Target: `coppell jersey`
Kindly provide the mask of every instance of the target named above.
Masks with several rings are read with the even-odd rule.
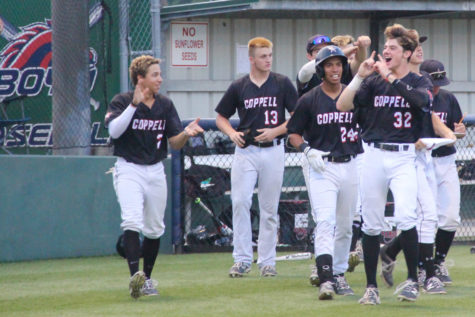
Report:
[[[142,103],[138,105],[130,123],[125,132],[118,139],[113,139],[114,149],[114,155],[121,157],[128,161],[136,164],[147,165],[155,164],[167,157],[167,139],[177,135],[183,131],[182,125],[176,110],[171,100],[163,95],[157,94],[155,97],[155,101],[151,109]],[[105,121],[106,128],[110,122],[124,111],[132,101],[133,97],[133,92],[128,92],[115,96],[109,105]]]
[[[229,87],[220,101],[215,110],[217,112],[225,118],[230,118],[237,110],[240,121],[237,131],[242,131],[250,128],[253,131],[264,128],[273,128],[283,124],[286,120],[284,111],[293,112],[295,108],[297,100],[297,93],[290,80],[285,76],[274,72],[270,72],[268,79],[260,88],[253,83],[248,75],[234,81]]]
[[[345,112],[341,112],[337,110],[336,105],[338,98],[334,99],[324,93],[320,85],[307,93],[299,99],[296,110],[287,125],[289,134],[294,133],[301,135],[305,134],[305,139],[311,147],[323,151],[329,151],[331,156],[337,157],[362,153],[363,151],[356,123],[356,118],[353,111]]]
[[[459,104],[457,100],[454,95],[450,92],[444,89],[440,89],[438,94],[434,96],[433,105],[433,111],[441,120],[445,124],[453,131],[455,128],[454,123],[458,123],[462,117],[462,112]],[[455,146],[444,146],[432,151],[432,156],[446,156],[452,154],[456,152]]]
[[[364,108],[364,114],[365,118],[361,121],[362,136],[365,142],[404,143],[414,143],[421,137],[422,133],[423,120],[424,114],[430,113],[430,103],[422,107],[411,106],[398,91],[393,85],[387,82],[379,74],[374,74],[365,79],[355,95],[354,104],[356,108]],[[428,79],[411,72],[409,72],[405,77],[399,80],[407,87],[408,91],[415,89],[423,89],[430,91],[432,86]]]

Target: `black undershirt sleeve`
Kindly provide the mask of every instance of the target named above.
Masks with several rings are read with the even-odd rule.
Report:
[[[429,110],[432,99],[430,92],[425,88],[414,88],[411,86],[398,79],[396,79],[392,84],[397,90],[404,98],[410,105],[421,109],[425,111]]]

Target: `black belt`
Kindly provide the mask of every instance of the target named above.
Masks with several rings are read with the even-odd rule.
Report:
[[[370,145],[372,145],[376,148],[383,150],[395,152],[402,151],[408,151],[410,147],[409,145],[402,145],[402,149],[401,150],[401,146],[397,144],[388,144],[376,142],[370,142]]]
[[[273,141],[271,142],[255,142],[253,141],[248,144],[253,145],[257,147],[264,148],[272,147],[272,146],[276,145],[280,145],[282,139],[276,139],[275,145],[274,142]]]
[[[432,157],[438,157],[436,158],[445,157],[453,154],[455,153],[445,154],[432,153]]]
[[[351,159],[356,157],[356,154],[351,154],[353,155],[347,155],[335,157],[336,156],[325,156],[322,158],[326,158],[328,162],[339,163],[343,163],[351,161]]]

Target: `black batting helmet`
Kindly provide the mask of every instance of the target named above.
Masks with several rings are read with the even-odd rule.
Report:
[[[317,76],[321,79],[323,79],[324,75],[324,70],[323,65],[326,60],[333,57],[340,57],[342,61],[343,67],[343,68],[346,67],[347,62],[347,58],[339,47],[334,45],[330,45],[330,46],[323,47],[318,53],[315,60],[316,64],[316,72]]]

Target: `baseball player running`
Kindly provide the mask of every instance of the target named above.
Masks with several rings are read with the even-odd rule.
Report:
[[[277,214],[284,169],[284,143],[281,138],[287,132],[285,114],[285,110],[292,114],[297,100],[297,93],[290,80],[285,76],[272,72],[272,44],[267,38],[255,37],[248,42],[249,59],[251,66],[250,74],[234,81],[229,87],[215,109],[218,114],[216,121],[218,128],[224,133],[237,145],[235,151],[231,172],[231,201],[232,199],[234,240],[233,253],[234,263],[229,272],[229,277],[241,277],[246,273],[250,272],[253,255],[250,210],[254,187],[258,182],[258,196],[260,215],[257,262],[262,276],[275,276],[277,272],[275,266],[277,235]],[[240,121],[237,131],[231,127],[229,118],[237,111]]]
[[[354,108],[365,108],[365,118],[361,126],[363,139],[368,143],[367,152],[363,157],[360,185],[362,203],[363,231],[362,239],[367,285],[366,292],[358,303],[372,305],[380,303],[376,277],[378,258],[380,249],[379,235],[385,227],[384,212],[388,189],[392,191],[395,202],[395,223],[401,231],[400,239],[408,270],[408,278],[398,289],[398,300],[416,301],[419,293],[417,278],[418,243],[416,206],[417,198],[417,179],[415,165],[415,143],[420,136],[423,113],[429,111],[431,101],[429,89],[431,86],[427,79],[410,72],[408,64],[409,59],[419,44],[409,36],[408,30],[398,24],[385,28],[386,40],[382,56],[378,54],[378,61],[374,61],[375,51],[360,67],[357,75],[343,92],[337,102],[337,110],[348,111]]]
[[[438,217],[438,227],[435,240],[435,272],[437,277],[446,285],[450,285],[452,282],[445,264],[445,260],[455,235],[456,229],[460,223],[460,184],[455,163],[455,156],[456,150],[454,146],[440,148],[432,151],[433,162],[434,166],[437,186],[437,197],[436,201]],[[450,92],[439,87],[449,85],[450,81],[446,76],[446,72],[444,66],[440,61],[434,60],[427,60],[422,63],[421,70],[427,72],[434,87],[433,111],[452,130],[456,132],[457,137],[464,138],[466,131],[461,110],[457,100],[451,92]]]
[[[445,294],[446,291],[443,284],[435,274],[433,251],[435,232],[437,225],[437,218],[436,201],[437,193],[434,170],[431,155],[431,149],[427,149],[421,139],[416,142],[416,167],[418,187],[417,202],[418,225],[417,226],[419,240],[418,281],[419,285],[427,294]],[[398,236],[387,245],[381,248],[380,254],[382,262],[382,275],[383,279],[387,285],[392,286],[393,284],[392,272],[394,268],[396,256],[401,249],[399,238]],[[454,140],[456,139],[451,130],[445,126],[443,122],[431,110],[431,113],[424,114],[424,122],[421,137],[434,138],[432,137],[440,136]],[[420,44],[428,37],[419,37],[417,30],[409,30],[410,34],[419,44],[414,53],[411,57],[409,66],[411,71],[422,77],[419,68],[423,60],[423,50]]]
[[[328,36],[317,34],[312,36],[308,39],[306,49],[307,53],[306,56],[309,61],[300,69],[296,80],[299,97],[322,83],[322,79],[318,77],[315,71],[315,58],[321,48],[330,45],[337,45],[332,42]],[[357,41],[353,43],[351,47],[346,47],[344,52],[346,56],[352,56],[354,55],[344,68],[341,82],[345,84],[349,83],[353,77],[353,75],[357,72],[360,65],[367,57],[367,49],[370,45],[371,41],[369,37],[364,35],[359,37]]]
[[[295,113],[289,121],[288,128],[290,144],[304,152],[308,160],[304,167],[309,197],[311,201],[312,215],[316,224],[315,233],[315,251],[316,263],[320,285],[319,296],[320,300],[332,299],[335,293],[342,295],[355,295],[343,276],[348,266],[348,258],[351,241],[351,229],[354,210],[356,204],[358,180],[355,159],[356,155],[362,152],[353,112],[339,112],[336,108],[336,102],[343,88],[341,78],[347,59],[340,48],[336,46],[326,46],[320,50],[316,57],[316,73],[323,81],[321,85],[313,89],[299,99]],[[303,139],[305,132],[307,144]]]
[[[116,95],[110,103],[104,120],[114,144],[114,155],[118,157],[115,165],[113,182],[121,209],[121,228],[124,232],[124,249],[131,276],[129,284],[130,295],[135,299],[141,296],[159,295],[155,282],[150,278],[160,246],[160,238],[165,231],[164,216],[167,198],[167,189],[166,178],[162,161],[167,155],[167,140],[174,149],[181,149],[190,136],[194,136],[204,131],[198,124],[199,118],[192,122],[183,130],[182,125],[172,101],[158,92],[162,81],[160,66],[160,60],[151,56],[139,56],[132,61],[129,70],[132,83],[135,87],[134,91]],[[143,271],[139,271],[139,261],[141,253],[143,254]],[[144,235],[142,250],[140,247],[139,232]]]

